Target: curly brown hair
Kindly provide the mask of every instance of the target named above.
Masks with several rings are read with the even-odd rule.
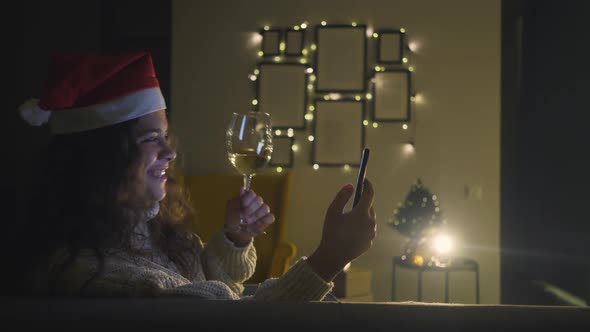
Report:
[[[51,138],[47,148],[47,154],[44,158],[47,164],[34,203],[34,209],[30,219],[30,228],[38,236],[32,240],[38,245],[32,254],[37,259],[47,259],[47,256],[59,249],[67,248],[71,257],[65,265],[72,262],[81,249],[92,249],[96,254],[101,266],[104,261],[104,249],[114,248],[137,254],[131,243],[131,233],[136,225],[125,217],[117,200],[120,189],[128,186],[138,152],[136,144],[132,137],[132,128],[139,120],[135,119],[121,123],[83,132],[61,135],[55,135]],[[181,270],[186,277],[190,278],[195,260],[192,256],[195,252],[195,238],[187,226],[194,215],[187,192],[183,184],[173,177],[175,162],[169,164],[166,196],[160,203],[160,209],[156,218],[157,222],[149,223],[154,242]],[[177,142],[169,135],[170,144],[174,150]]]

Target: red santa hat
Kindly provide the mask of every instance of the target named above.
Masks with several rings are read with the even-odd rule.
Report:
[[[85,131],[123,122],[166,108],[155,72],[150,54],[146,52],[114,56],[82,55],[57,55],[52,58],[49,70],[48,84],[44,96],[40,99],[30,99],[19,107],[20,115],[31,125],[39,126],[49,122],[51,132],[55,134],[64,134]]]

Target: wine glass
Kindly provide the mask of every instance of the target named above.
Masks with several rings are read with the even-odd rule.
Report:
[[[247,113],[233,113],[226,132],[226,149],[229,161],[238,172],[243,175],[243,185],[246,191],[250,190],[250,186],[253,176],[269,162],[273,150],[272,131],[269,113],[257,112],[252,111]],[[245,225],[242,220],[242,226],[247,226]]]

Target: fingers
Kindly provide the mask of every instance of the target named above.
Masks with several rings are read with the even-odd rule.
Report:
[[[347,184],[338,192],[329,207],[328,210],[330,214],[341,214],[345,206],[350,199],[353,193],[353,187],[351,184]]]
[[[267,215],[270,214],[270,209],[268,205],[264,204],[262,204],[258,209],[249,215],[246,215],[246,222],[248,223],[252,223],[256,222]]]
[[[374,193],[374,189],[372,183],[367,179],[365,179],[363,186],[363,192],[362,192],[360,200],[357,206],[360,206],[367,209],[371,207],[373,203]]]
[[[259,196],[253,191],[250,191],[244,195],[241,200],[241,204],[242,210],[243,215],[248,216],[250,215],[259,209],[264,203],[263,199]]]

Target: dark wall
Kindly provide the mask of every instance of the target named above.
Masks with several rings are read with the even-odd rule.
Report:
[[[538,0],[534,1],[504,0],[502,24],[502,83],[501,204],[501,258],[502,302],[521,304],[552,304],[550,299],[533,285],[533,280],[547,281],[590,301],[590,152],[587,147],[590,142],[589,120],[590,64],[590,48],[587,42],[587,16],[590,11],[590,2],[573,0],[559,1]]]
[[[77,1],[72,0],[40,1],[25,0],[17,3],[17,12],[21,16],[20,23],[14,28],[16,59],[16,92],[12,97],[10,124],[15,130],[17,143],[15,161],[15,220],[7,226],[6,234],[18,234],[14,236],[7,236],[2,242],[2,252],[10,266],[15,266],[19,263],[18,248],[26,245],[26,237],[18,233],[28,210],[26,203],[28,195],[34,188],[36,171],[35,164],[36,159],[41,152],[48,137],[47,127],[30,127],[19,118],[16,108],[28,98],[41,96],[45,82],[49,57],[53,52],[94,52],[108,54],[114,54],[147,50],[151,52],[164,97],[170,104],[171,8],[171,1],[149,1],[129,0],[125,1],[103,0],[93,0]],[[17,291],[13,286],[0,292],[8,295]],[[3,274],[2,278],[15,278],[11,275]]]

